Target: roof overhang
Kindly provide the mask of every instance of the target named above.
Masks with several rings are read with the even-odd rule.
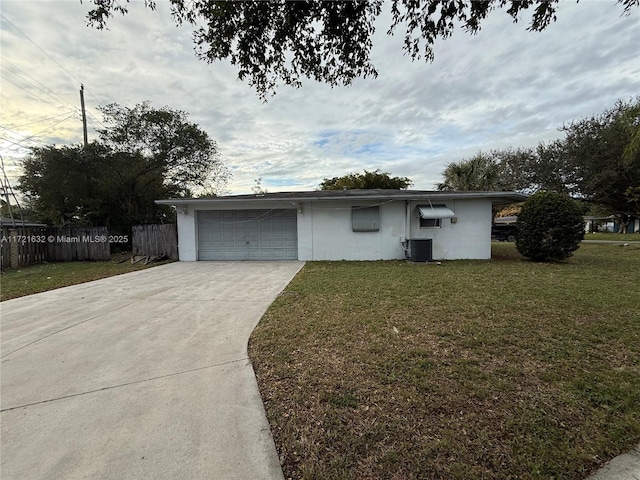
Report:
[[[357,200],[390,201],[394,200],[403,201],[435,201],[440,202],[448,200],[461,200],[484,199],[490,200],[494,204],[504,204],[521,202],[527,199],[528,195],[516,192],[452,192],[430,191],[376,190],[338,190],[336,191],[285,192],[249,195],[237,195],[208,198],[179,198],[156,200],[155,204],[179,206],[189,205],[205,207],[227,203],[248,202],[279,202],[288,201],[296,204],[307,201],[348,201]]]

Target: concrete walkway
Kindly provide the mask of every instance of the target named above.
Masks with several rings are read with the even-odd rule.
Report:
[[[176,263],[0,303],[1,323],[1,479],[15,479],[243,479],[283,479],[282,474],[253,371],[247,355],[247,339],[268,306],[302,267],[303,262]]]
[[[587,479],[590,480],[640,480],[640,443],[635,449],[630,452],[620,455],[607,463],[594,474]]]
[[[636,241],[614,240],[582,240],[581,244],[582,243],[589,244],[600,244],[621,245],[640,245],[640,241]]]

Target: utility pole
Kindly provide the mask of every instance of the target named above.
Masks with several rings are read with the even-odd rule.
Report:
[[[84,98],[84,88],[83,84],[81,84],[80,95],[82,114],[83,127],[84,141],[84,147],[86,148],[88,144],[87,124],[86,117]]]
[[[11,197],[13,197],[15,205],[17,206],[20,217],[21,226],[23,226],[24,222],[23,212],[17,197],[12,188],[5,170],[4,160],[1,154],[0,156],[0,171],[1,175],[0,180],[0,194],[5,200],[11,222],[13,228],[16,228],[16,220],[15,220],[11,203]]]

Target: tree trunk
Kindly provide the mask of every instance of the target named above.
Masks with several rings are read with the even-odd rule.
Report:
[[[626,233],[626,231],[630,222],[630,215],[621,215],[620,219],[620,223],[618,233],[622,234]]]

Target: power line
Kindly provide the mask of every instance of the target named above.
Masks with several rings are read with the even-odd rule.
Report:
[[[0,137],[0,139],[23,147],[26,148],[31,148],[34,146],[45,147],[48,146],[44,143],[34,139],[18,139],[18,141],[16,141],[2,137]],[[33,142],[33,145],[28,145],[21,142],[25,142],[23,141],[29,142]]]
[[[29,137],[26,138],[32,138],[32,137],[50,129],[65,121],[69,119],[74,115],[72,114],[67,117],[46,128],[37,132]]]
[[[0,57],[1,60],[9,64],[9,67],[4,67],[9,69],[12,73],[22,80],[26,82],[40,91],[45,94],[57,101],[61,102],[66,103],[74,108],[78,108],[75,105],[71,104],[68,100],[64,99],[61,95],[56,93],[51,89],[39,81],[19,67],[12,62],[5,58]],[[24,78],[20,77],[21,74],[28,77],[43,87],[44,88],[40,88],[32,82]],[[58,98],[58,100],[55,99],[52,95],[53,92]],[[18,72],[14,71],[18,69]]]
[[[8,19],[4,14],[0,13],[0,16],[11,26],[28,40],[42,52],[53,61],[66,73],[73,79],[80,84],[84,83],[79,80],[72,74],[60,63],[56,59],[50,55],[30,38],[30,37],[23,32]]]
[[[1,79],[3,79],[19,88],[24,91],[38,100],[49,104],[55,107],[59,107],[61,102],[48,94],[47,95],[57,103],[52,103],[52,102],[36,95],[32,92],[22,86],[11,80],[5,76]],[[75,105],[74,108],[78,108]],[[25,79],[20,79],[23,80]],[[42,92],[45,93],[47,92]]]
[[[33,142],[39,144],[43,146],[46,146],[46,144],[30,137],[27,137],[9,129],[5,127],[1,126],[0,125],[0,129],[6,130],[8,132],[13,135],[18,136],[23,138],[16,139],[21,142],[28,141]]]
[[[0,141],[3,141],[8,142],[17,146],[29,149],[33,148],[32,146],[21,144],[23,143],[16,142],[12,140],[0,136]]]
[[[66,111],[66,112],[56,115],[49,117],[43,118],[43,119],[30,122],[16,126],[13,126],[9,128],[15,129],[22,128],[22,127],[45,121],[52,119],[61,117],[61,116],[70,114],[71,113],[75,114],[77,112],[73,111]]]
[[[109,128],[105,125],[98,119],[89,111],[85,112],[94,120],[102,126],[102,127],[106,129]]]
[[[76,77],[71,73],[58,61],[48,53],[26,34],[8,19],[4,14],[0,13],[0,16],[12,27],[55,63],[57,65],[74,80],[83,86],[83,82]],[[84,89],[99,103],[101,102],[92,91],[87,88]],[[28,76],[48,89],[47,87],[15,65],[15,68],[23,72]],[[105,128],[107,128],[103,123],[90,113],[88,114],[94,118],[97,122]],[[78,109],[76,106],[71,104],[66,100],[56,94],[65,102],[71,105],[74,109]],[[26,91],[23,87],[21,87],[14,82],[11,83]],[[40,89],[44,93],[53,98],[50,94]],[[11,64],[8,60],[4,60]],[[17,75],[14,71],[14,75]],[[23,77],[22,80],[26,80]]]
[[[85,87],[85,90],[95,99],[98,104],[100,104],[100,100],[98,99],[96,95],[94,95],[92,91],[89,88]]]
[[[32,138],[46,131],[71,118],[73,116],[68,114],[68,116],[50,126],[35,133],[29,136],[25,136],[18,133],[8,128],[4,127],[0,125],[0,128],[9,132],[14,135],[24,138],[18,139],[21,141],[31,141],[46,146],[48,145],[38,140]]]

